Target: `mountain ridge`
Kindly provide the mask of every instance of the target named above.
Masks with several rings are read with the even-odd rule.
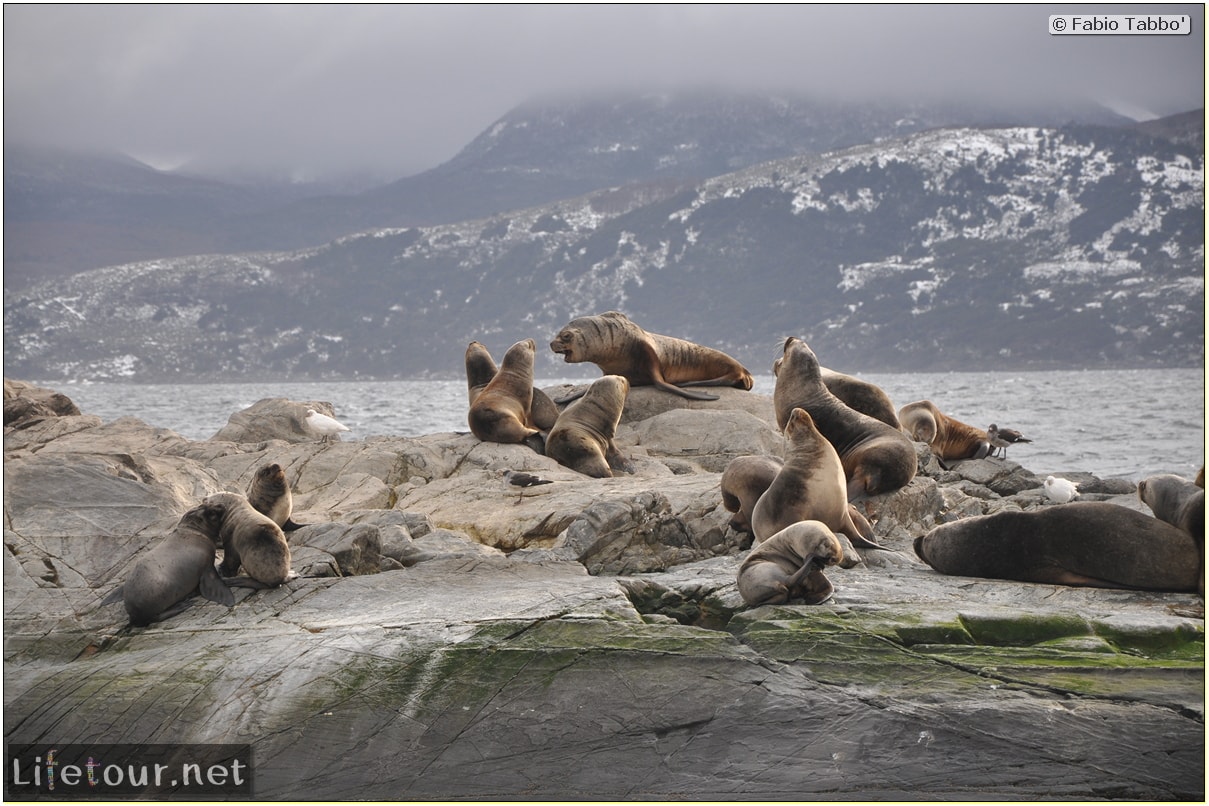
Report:
[[[671,180],[611,189],[519,211],[433,227],[387,228],[346,236],[306,250],[155,261],[93,272],[6,299],[6,374],[38,378],[139,379],[457,377],[467,341],[480,339],[498,356],[514,341],[533,336],[542,346],[538,374],[555,375],[563,365],[544,349],[559,327],[575,315],[619,308],[645,328],[723,349],[760,373],[779,337],[802,335],[829,366],[851,371],[1162,366],[1196,366],[1204,361],[1204,154],[1127,128],[964,128],[927,130],[892,141],[775,160],[695,183]],[[119,325],[105,324],[106,311],[117,313]]]

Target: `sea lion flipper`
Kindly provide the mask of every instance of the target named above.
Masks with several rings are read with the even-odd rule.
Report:
[[[120,585],[112,591],[100,602],[99,607],[102,607],[116,602],[121,601],[124,595],[124,585]]]
[[[694,391],[667,382],[663,380],[656,380],[654,385],[674,394],[690,399],[710,401],[718,400],[720,396],[708,393]]]
[[[230,607],[234,605],[234,597],[228,585],[220,578],[216,569],[211,565],[202,575],[199,581],[199,591],[203,597],[211,601]]]
[[[842,532],[850,539],[852,546],[885,550],[885,547],[875,541],[872,526],[865,516],[854,506],[849,504],[847,510],[847,519],[850,523],[845,523]]]
[[[586,394],[588,387],[586,386],[581,389],[572,391],[566,395],[553,399],[554,404],[561,406],[574,401],[582,397]]]
[[[281,524],[281,527],[284,532],[288,532],[297,530],[303,527],[306,524],[298,524],[288,517],[285,523]]]

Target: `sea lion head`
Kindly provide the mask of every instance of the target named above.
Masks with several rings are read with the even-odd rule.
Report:
[[[817,358],[805,341],[793,336],[789,336],[784,343],[782,356],[774,364],[774,373],[779,375],[779,371],[783,368],[791,372],[795,377],[800,376],[808,380],[821,380],[820,366]]]
[[[577,325],[581,320],[576,318],[561,330],[550,344],[550,348],[554,353],[563,355],[565,363],[576,363],[585,361],[586,346],[582,329]]]
[[[256,475],[257,481],[268,483],[281,484],[285,483],[285,471],[277,462],[264,466],[257,470]]]
[[[224,502],[215,502],[208,499],[184,513],[180,520],[180,525],[187,525],[209,536],[217,546],[221,547],[220,530],[228,509]]]
[[[518,370],[532,372],[536,350],[536,343],[534,339],[530,338],[515,342],[505,354],[501,370],[514,371]]]
[[[801,438],[808,438],[814,436],[821,436],[813,418],[806,410],[796,406],[792,411],[784,429],[784,434],[791,442],[795,441],[795,435]]]

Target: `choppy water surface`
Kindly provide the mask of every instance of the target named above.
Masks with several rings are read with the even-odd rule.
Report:
[[[1086,471],[1100,476],[1138,479],[1164,471],[1190,476],[1204,463],[1205,377],[1200,369],[1171,370],[1109,370],[1025,372],[862,374],[862,378],[882,386],[897,406],[928,398],[949,416],[984,429],[991,422],[1020,431],[1034,443],[1009,447],[1008,457],[1036,473]],[[230,415],[266,397],[331,401],[338,418],[352,429],[345,440],[378,435],[416,436],[429,433],[467,430],[465,380],[250,384],[152,385],[109,383],[69,384],[42,382],[70,396],[84,412],[108,421],[128,415],[196,440],[208,439],[226,424]],[[757,377],[754,392],[772,395],[775,378],[770,375]],[[563,379],[538,379],[537,386],[552,386]]]

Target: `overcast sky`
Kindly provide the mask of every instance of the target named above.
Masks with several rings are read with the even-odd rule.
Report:
[[[1203,5],[1080,6],[1076,5],[770,6],[267,5],[4,5],[4,124],[6,140],[115,148],[161,165],[193,158],[323,173],[365,170],[394,179],[444,162],[518,103],[546,93],[601,88],[726,84],[737,87],[853,97],[974,94],[981,99],[1080,97],[1159,116],[1204,106],[1205,49]],[[1191,36],[1051,36],[1047,26],[1050,13],[1188,13],[1193,20]]]

